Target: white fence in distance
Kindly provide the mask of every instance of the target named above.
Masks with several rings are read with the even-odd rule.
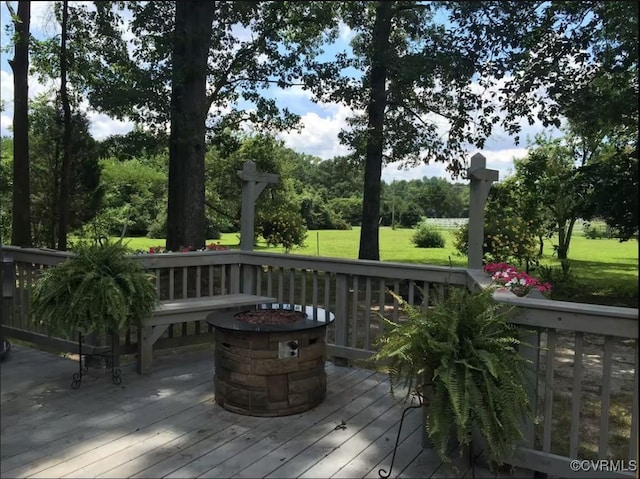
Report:
[[[462,226],[466,225],[470,218],[426,218],[427,224],[431,225],[438,229],[447,230],[455,230]]]

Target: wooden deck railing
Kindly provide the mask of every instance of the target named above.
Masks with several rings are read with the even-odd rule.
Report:
[[[383,317],[398,319],[400,308],[388,291],[393,291],[401,295],[410,303],[427,307],[429,294],[432,289],[443,291],[450,286],[465,287],[468,281],[465,269],[436,266],[312,257],[308,256],[233,251],[133,255],[132,257],[156,275],[156,287],[160,299],[179,299],[245,292],[277,297],[279,302],[312,305],[328,309],[336,314],[336,320],[328,330],[329,355],[346,360],[370,357],[376,339],[384,329]],[[42,337],[46,332],[32,323],[29,317],[29,306],[32,285],[42,270],[65,260],[70,255],[54,251],[5,247],[5,254],[15,259],[15,285],[12,317],[2,322],[8,336],[14,335],[27,340],[30,334],[40,342],[49,340]],[[196,323],[171,326],[156,346],[160,348],[211,340],[211,329],[207,324]],[[132,352],[135,347],[135,331],[122,332],[122,352]],[[73,338],[51,338],[70,351],[74,350]]]
[[[537,379],[530,394],[539,420],[539,425],[527,424],[523,426],[526,442],[515,457],[508,460],[510,464],[562,477],[637,477],[630,468],[638,458],[638,309],[558,301],[538,298],[520,298],[507,291],[497,291],[493,297],[499,302],[517,309],[512,322],[532,332],[525,341],[534,348],[523,348],[522,353],[532,361]],[[486,287],[489,279],[479,271],[468,271],[474,287]],[[574,458],[592,462],[581,464],[580,470],[572,470],[571,463]],[[598,463],[601,459],[615,462]],[[586,472],[585,464],[593,470]]]
[[[518,297],[499,292],[494,295],[497,301],[514,306],[520,313],[513,321],[532,332],[528,342],[541,347],[522,350],[533,362],[539,380],[531,392],[540,422],[538,426],[522,425],[527,441],[510,462],[515,465],[563,477],[588,477],[583,470],[572,473],[569,462],[575,458],[591,460],[603,459],[638,460],[638,310]],[[368,357],[374,351],[376,338],[385,330],[381,316],[398,320],[400,309],[388,291],[395,291],[411,304],[426,306],[429,290],[454,287],[481,288],[489,284],[489,278],[480,271],[445,267],[254,252],[218,251],[133,256],[154,274],[160,299],[176,299],[245,292],[277,297],[279,302],[315,305],[335,312],[336,320],[328,333],[329,355],[342,360]],[[46,332],[34,327],[27,316],[31,288],[41,269],[63,262],[68,255],[60,252],[5,247],[4,254],[14,258],[15,276],[12,318],[3,318],[3,330],[9,338],[19,330],[22,340],[31,333],[42,339]],[[208,325],[198,323],[170,327],[156,347],[168,347],[212,339]],[[133,350],[135,334],[125,332],[124,351]],[[630,472],[609,471],[607,477],[634,477]],[[603,470],[591,474],[602,478]]]

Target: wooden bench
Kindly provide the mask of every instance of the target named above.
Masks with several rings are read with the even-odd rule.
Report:
[[[144,375],[151,374],[153,351],[153,345],[167,329],[170,324],[182,323],[194,321],[203,320],[212,312],[216,310],[276,302],[276,298],[249,294],[229,294],[215,296],[176,300],[162,301],[156,308],[151,318],[144,322],[138,333],[138,352],[137,365],[138,373]]]

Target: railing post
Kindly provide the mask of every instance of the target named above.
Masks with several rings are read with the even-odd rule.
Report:
[[[540,335],[538,331],[533,331],[523,337],[523,342],[531,346],[520,345],[519,351],[522,356],[530,362],[532,371],[532,383],[527,385],[530,404],[534,418],[537,413],[537,406],[539,358]],[[535,445],[535,426],[533,422],[527,418],[524,418],[521,428],[524,438],[522,447],[534,449]]]
[[[0,245],[0,257],[1,275],[0,277],[2,292],[0,299],[1,303],[0,308],[0,352],[4,353],[9,347],[5,341],[2,329],[3,325],[13,325],[13,319],[15,280],[15,265],[12,257],[4,257],[2,254],[2,248]]]
[[[229,282],[229,294],[233,294],[240,293],[240,265],[236,264],[230,265]]]
[[[484,234],[484,214],[485,206],[489,191],[493,182],[498,180],[499,175],[497,170],[486,169],[486,158],[478,152],[471,159],[471,163],[470,167],[467,171],[467,176],[470,181],[470,195],[469,212],[468,235],[468,268],[473,269],[482,269]]]
[[[348,309],[348,276],[344,274],[336,274],[336,293],[335,326],[335,344],[339,346],[347,347],[347,341]],[[348,359],[346,358],[334,357],[334,363],[340,366],[344,366],[348,365]]]

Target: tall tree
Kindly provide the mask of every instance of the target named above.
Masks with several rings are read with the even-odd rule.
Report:
[[[435,13],[443,4],[408,1],[390,2],[350,2],[342,7],[342,19],[357,33],[352,43],[353,56],[346,53],[338,56],[337,69],[348,72],[348,66],[365,73],[361,78],[344,76],[317,86],[317,95],[323,99],[341,100],[355,110],[365,112],[350,119],[351,130],[341,132],[341,140],[351,146],[356,156],[362,159],[365,166],[365,186],[359,258],[379,260],[378,233],[379,228],[381,172],[384,162],[401,161],[406,167],[423,162],[437,161],[447,163],[447,168],[455,177],[464,169],[466,149],[469,144],[481,147],[492,126],[500,120],[495,113],[495,107],[482,91],[473,88],[472,77],[487,69],[484,65],[499,49],[487,39],[480,48],[469,48],[469,40],[434,20]]]
[[[14,116],[13,120],[14,138],[12,216],[12,244],[25,247],[31,246],[31,206],[29,180],[30,176],[29,159],[29,148],[28,133],[29,129],[28,114],[28,80],[29,58],[30,18],[30,1],[20,0],[18,4],[17,15],[10,2],[6,2],[7,7],[11,14],[15,32],[14,45],[14,58],[9,63],[13,72],[14,98]]]
[[[531,124],[539,119],[545,126],[560,126],[560,115],[572,96],[594,78],[594,72],[603,70],[615,73],[619,63],[629,64],[628,57],[636,56],[637,24],[637,6],[627,2],[432,2],[398,1],[388,2],[392,12],[391,30],[386,54],[387,76],[383,134],[383,161],[399,161],[408,166],[421,162],[444,162],[454,178],[464,171],[469,147],[483,148],[485,140],[498,124],[518,142],[523,117]],[[341,16],[356,34],[352,44],[353,56],[348,51],[337,55],[336,70],[344,72],[341,78],[317,84],[316,92],[320,98],[341,101],[354,109],[368,113],[372,104],[374,36],[380,4],[372,2],[344,2]],[[366,116],[358,115],[350,120],[351,129],[342,133],[341,139],[352,147],[355,155],[366,160],[365,177],[372,178],[381,167],[370,143],[379,144]],[[376,204],[374,200],[367,209],[367,224],[362,229],[360,257],[377,258],[378,218],[373,214]],[[348,66],[364,73],[362,78],[349,74]],[[631,98],[637,99],[637,88],[629,90]]]
[[[60,183],[64,144],[64,115],[59,96],[54,100],[49,100],[47,94],[41,94],[31,101],[30,110],[30,125],[31,177],[30,186],[32,198],[32,227],[33,241],[35,245],[56,248],[59,243],[59,221]],[[90,122],[86,114],[76,110],[72,116],[72,128],[74,133],[71,139],[69,203],[69,230],[78,228],[95,215],[102,197],[102,189],[99,184],[100,180],[100,170],[96,143],[89,133]]]
[[[63,136],[62,141],[63,147],[62,162],[60,178],[60,187],[58,221],[58,249],[64,251],[67,249],[67,238],[69,222],[70,182],[71,154],[71,136],[72,134],[71,109],[67,85],[68,55],[67,43],[68,31],[68,20],[69,16],[68,7],[68,0],[63,0],[62,5],[62,10],[60,56],[60,99],[63,112]]]
[[[181,1],[176,3],[175,14],[175,27],[173,35],[171,98],[171,129],[169,141],[169,187],[167,229],[167,248],[174,251],[181,247],[203,247],[205,240],[205,186],[204,167],[205,145],[205,122],[208,112],[206,101],[207,93],[207,63],[209,51],[211,30],[215,12],[215,2]]]
[[[372,34],[370,88],[367,111],[366,161],[366,166],[364,174],[364,186],[362,224],[360,235],[359,254],[359,259],[370,259],[379,260],[379,250],[378,219],[380,211],[381,179],[384,144],[384,128],[385,112],[387,105],[387,73],[390,60],[387,56],[389,46],[394,6],[392,2],[378,1],[375,7],[375,19]]]
[[[246,122],[257,132],[272,132],[293,127],[299,119],[286,109],[280,110],[274,100],[265,96],[264,91],[273,85],[283,88],[296,84],[312,83],[311,59],[319,52],[326,27],[334,21],[331,11],[336,7],[329,2],[207,2],[207,8],[194,1],[192,6],[206,15],[213,9],[213,19],[206,33],[203,27],[204,20],[193,15],[176,12],[182,2],[95,2],[96,13],[85,9],[79,30],[84,30],[86,50],[81,59],[84,68],[79,70],[86,95],[94,108],[120,118],[125,117],[163,130],[169,123],[179,131],[172,133],[169,187],[169,231],[167,246],[172,249],[180,245],[200,247],[203,236],[195,231],[203,229],[204,221],[200,180],[194,184],[196,176],[200,177],[203,167],[199,160],[195,168],[195,151],[200,148],[201,129],[181,128],[180,119],[171,117],[181,109],[186,114],[186,103],[198,106],[192,113],[202,119],[206,133],[212,144],[229,143],[241,123]],[[188,92],[184,83],[194,71],[178,72],[173,71],[190,65],[186,52],[182,57],[186,64],[173,64],[181,58],[179,49],[188,47],[189,40],[177,38],[174,33],[199,31],[201,44],[207,47],[206,89],[203,93],[200,82],[196,91]],[[131,57],[117,29],[125,21],[119,12],[121,8],[129,9],[133,15],[131,25],[134,36]],[[103,35],[116,36],[113,48],[105,48]],[[186,151],[190,157],[183,165],[184,158],[173,157]],[[186,181],[182,172],[194,166]],[[190,209],[185,218],[178,217],[185,208]],[[172,92],[171,101],[167,101],[167,90]],[[188,95],[189,99],[179,97],[181,91]],[[189,118],[189,123],[195,126],[195,119]],[[88,36],[87,24],[93,34]],[[182,82],[174,88],[173,81]],[[191,189],[194,193],[185,193],[185,189]]]
[[[526,158],[515,162],[522,197],[533,198],[542,206],[542,219],[547,218],[547,224],[550,234],[556,234],[558,243],[555,247],[558,259],[567,259],[572,235],[575,224],[578,219],[591,219],[584,214],[593,191],[585,190],[580,179],[580,171],[599,155],[600,145],[594,147],[569,133],[565,137],[553,139],[539,134]]]

